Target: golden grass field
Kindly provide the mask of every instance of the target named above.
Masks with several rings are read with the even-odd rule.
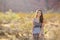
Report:
[[[36,14],[37,13],[27,13],[19,12],[21,13],[16,13],[9,11],[5,13],[1,12],[0,13],[0,40],[29,40],[27,39],[32,40],[32,33],[33,23],[32,23],[34,18]],[[44,34],[45,40],[60,40],[60,13],[54,12],[48,12],[44,14],[43,13],[45,23],[44,26]]]

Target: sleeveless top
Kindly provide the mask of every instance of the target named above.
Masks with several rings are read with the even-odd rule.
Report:
[[[39,34],[41,30],[40,27],[41,27],[41,23],[39,23],[39,19],[35,18],[34,17],[33,23],[34,27],[33,30],[33,34],[37,34],[38,33]]]
[[[41,23],[39,23],[39,19],[35,18],[34,17],[33,23],[34,27],[41,27]]]

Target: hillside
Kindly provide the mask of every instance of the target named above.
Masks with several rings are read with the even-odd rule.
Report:
[[[16,40],[14,39],[19,40],[29,40],[27,39],[32,40],[32,30],[33,26],[32,21],[33,23],[33,18],[35,17],[35,13],[29,13],[31,14],[27,13],[29,14],[25,13],[21,13],[23,12],[17,13],[15,13],[10,11],[5,13],[0,12],[0,40]],[[44,27],[44,35],[46,40],[59,40],[60,38],[60,14],[58,13],[54,13],[50,12],[52,13],[48,12],[45,14],[44,15],[45,24]]]

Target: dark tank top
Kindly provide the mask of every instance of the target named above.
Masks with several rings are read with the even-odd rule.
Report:
[[[39,23],[39,19],[35,18],[34,17],[33,23],[34,27],[40,27],[41,29],[41,25],[43,24]]]

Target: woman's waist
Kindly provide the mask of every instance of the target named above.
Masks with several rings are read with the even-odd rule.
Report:
[[[34,23],[34,25],[41,25],[41,23]]]
[[[42,25],[34,25],[34,27],[40,27]]]
[[[36,24],[33,26],[41,26],[41,24]]]

